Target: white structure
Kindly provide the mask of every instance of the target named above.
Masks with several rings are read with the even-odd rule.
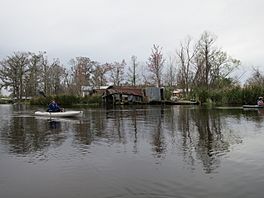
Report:
[[[82,86],[81,88],[82,96],[84,97],[91,94],[93,90],[93,87],[91,86]]]

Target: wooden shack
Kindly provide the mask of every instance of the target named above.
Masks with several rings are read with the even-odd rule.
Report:
[[[105,90],[103,96],[102,94],[103,101],[107,104],[127,104],[142,103],[143,101],[143,92],[142,88],[125,86],[110,86],[106,89]]]

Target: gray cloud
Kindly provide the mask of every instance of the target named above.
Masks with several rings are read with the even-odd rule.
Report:
[[[15,51],[47,51],[49,57],[57,57],[65,62],[76,56],[87,56],[99,62],[121,61],[123,59],[129,59],[132,55],[136,55],[140,61],[145,61],[149,55],[153,44],[159,44],[166,53],[175,51],[178,45],[186,36],[190,35],[197,40],[203,31],[208,30],[218,36],[217,45],[247,66],[261,66],[263,57],[262,46],[264,42],[263,12],[264,2],[260,0],[188,0],[184,1],[174,0],[79,0],[23,0],[19,1],[13,0],[0,0],[0,23],[1,29],[0,44],[0,59]]]

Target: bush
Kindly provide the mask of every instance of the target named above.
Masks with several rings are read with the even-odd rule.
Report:
[[[55,98],[55,102],[56,100],[58,104],[59,103],[62,106],[72,106],[72,105],[80,103],[81,99],[79,96],[69,95],[62,95],[60,96],[56,96]]]
[[[170,97],[171,99],[173,89],[169,87],[166,87],[164,90],[164,96],[165,100],[170,100]]]
[[[204,88],[199,88],[201,89],[196,88],[194,91],[195,95],[194,93],[196,99],[201,103],[205,103],[210,97],[210,93],[209,93],[208,89]]]
[[[223,91],[221,90],[212,90],[214,91],[210,91],[209,95],[212,97],[210,97],[212,101],[212,102],[216,104],[220,104],[223,103]]]
[[[102,102],[102,96],[97,94],[98,95],[86,96],[81,99],[81,104],[101,104]]]
[[[46,106],[53,100],[55,100],[59,105],[64,106],[73,106],[71,105],[79,103],[80,99],[80,97],[71,95],[62,95],[58,96],[55,96],[39,97],[34,98],[30,100],[30,104],[35,105],[41,105]]]
[[[242,105],[243,103],[243,98],[242,89],[239,87],[233,87],[229,89],[226,89],[223,94],[225,99],[223,102],[223,103],[228,104]]]

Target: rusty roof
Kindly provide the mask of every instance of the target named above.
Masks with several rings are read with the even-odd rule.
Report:
[[[141,88],[131,87],[127,87],[123,86],[125,87],[121,86],[123,87],[112,87],[108,89],[107,89],[106,93],[108,94],[106,95],[119,94],[133,95],[136,96],[143,96],[143,90]]]

